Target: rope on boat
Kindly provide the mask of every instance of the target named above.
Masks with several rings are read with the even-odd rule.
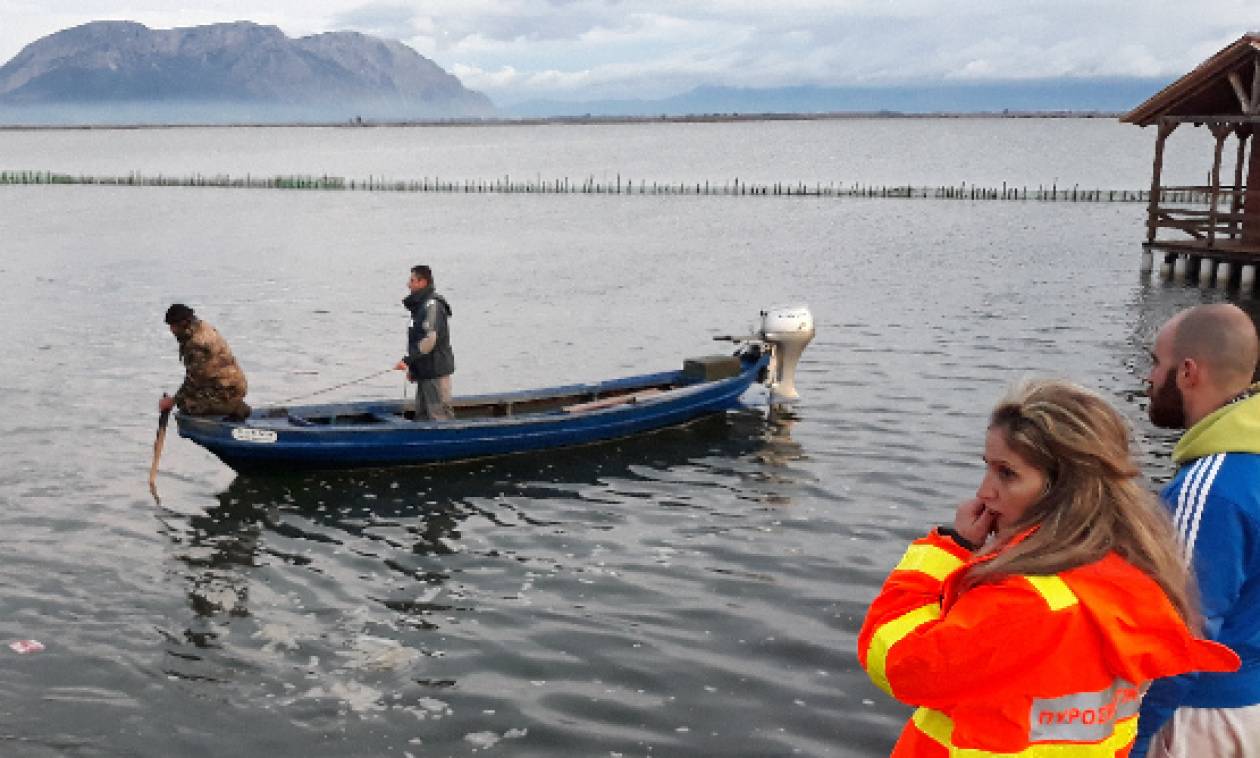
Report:
[[[293,401],[307,398],[322,394],[370,380],[395,370],[391,367],[359,378],[344,382],[311,392],[302,394],[279,401],[277,405],[285,405]]]

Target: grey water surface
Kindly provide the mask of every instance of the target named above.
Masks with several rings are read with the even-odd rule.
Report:
[[[855,639],[865,608],[908,541],[945,519],[978,482],[985,414],[1008,385],[1024,376],[1064,375],[1103,392],[1131,418],[1151,480],[1167,476],[1170,439],[1144,422],[1145,353],[1156,326],[1177,308],[1226,295],[1146,280],[1137,272],[1145,208],[1134,205],[827,198],[465,195],[69,186],[0,186],[0,388],[6,403],[0,429],[0,756],[875,756],[887,754],[909,711],[871,686],[856,662]],[[791,414],[768,417],[760,394],[739,413],[613,444],[451,465],[267,478],[238,477],[202,449],[169,435],[154,502],[146,488],[159,394],[175,390],[183,371],[161,317],[170,301],[188,302],[228,338],[247,373],[255,406],[309,394],[388,369],[404,347],[407,267],[428,262],[452,305],[457,393],[513,389],[674,368],[686,357],[722,350],[710,337],[745,330],[768,305],[808,303],[819,328],[797,375],[802,399]],[[1150,134],[1110,122],[951,121],[781,122],[705,131],[694,125],[367,130],[0,131],[0,168],[363,174],[481,178],[503,169],[589,175],[632,161],[650,180],[728,175],[742,158],[766,179],[828,180],[832,172],[871,182],[1028,181],[1077,176],[1105,187],[1144,187]],[[317,398],[397,397],[407,390],[391,371]],[[1044,147],[998,160],[985,146]],[[40,640],[44,651],[18,655],[7,642]],[[921,139],[899,151],[897,135],[918,129]],[[851,156],[859,143],[879,160]]]

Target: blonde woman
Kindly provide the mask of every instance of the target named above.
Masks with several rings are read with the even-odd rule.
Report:
[[[1141,696],[1151,679],[1192,671],[1226,671],[1238,667],[1238,657],[1226,647],[1194,637],[1196,619],[1187,571],[1176,550],[1168,520],[1139,480],[1129,449],[1129,429],[1121,416],[1097,395],[1069,383],[1051,380],[1027,383],[1013,390],[991,413],[984,446],[985,474],[975,496],[958,507],[953,526],[939,528],[912,544],[872,604],[858,639],[859,659],[875,683],[898,700],[919,707],[901,734],[892,756],[989,755],[1043,748],[1046,755],[1125,756],[1133,741]]]

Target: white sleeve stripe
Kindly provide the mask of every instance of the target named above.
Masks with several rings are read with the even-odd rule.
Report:
[[[1206,462],[1206,458],[1200,458],[1193,463],[1190,470],[1182,481],[1178,494],[1177,504],[1173,518],[1174,527],[1179,540],[1187,520],[1187,512],[1190,500],[1189,496],[1197,487],[1198,482]]]
[[[1199,495],[1197,504],[1194,510],[1193,519],[1188,525],[1187,535],[1185,541],[1185,559],[1188,564],[1192,558],[1203,511],[1206,504],[1207,496],[1218,472],[1225,459],[1224,453],[1211,456],[1212,461]]]
[[[1200,508],[1205,497],[1205,488],[1209,486],[1211,470],[1214,456],[1206,456],[1197,462],[1187,494],[1188,495],[1187,506],[1182,515],[1182,519],[1179,525],[1178,532],[1183,536],[1188,535],[1189,525],[1194,516],[1195,511]]]

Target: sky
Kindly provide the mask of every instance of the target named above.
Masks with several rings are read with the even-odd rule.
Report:
[[[503,106],[530,100],[574,101],[668,97],[702,85],[747,87],[915,85],[972,81],[1070,77],[1163,77],[1171,80],[1248,31],[1260,31],[1260,0],[1046,0],[470,0],[204,0],[188,5],[162,0],[0,0],[0,62],[8,61],[27,44],[62,29],[95,20],[131,20],[158,29],[240,20],[275,25],[292,38],[330,31],[351,30],[402,41]]]

